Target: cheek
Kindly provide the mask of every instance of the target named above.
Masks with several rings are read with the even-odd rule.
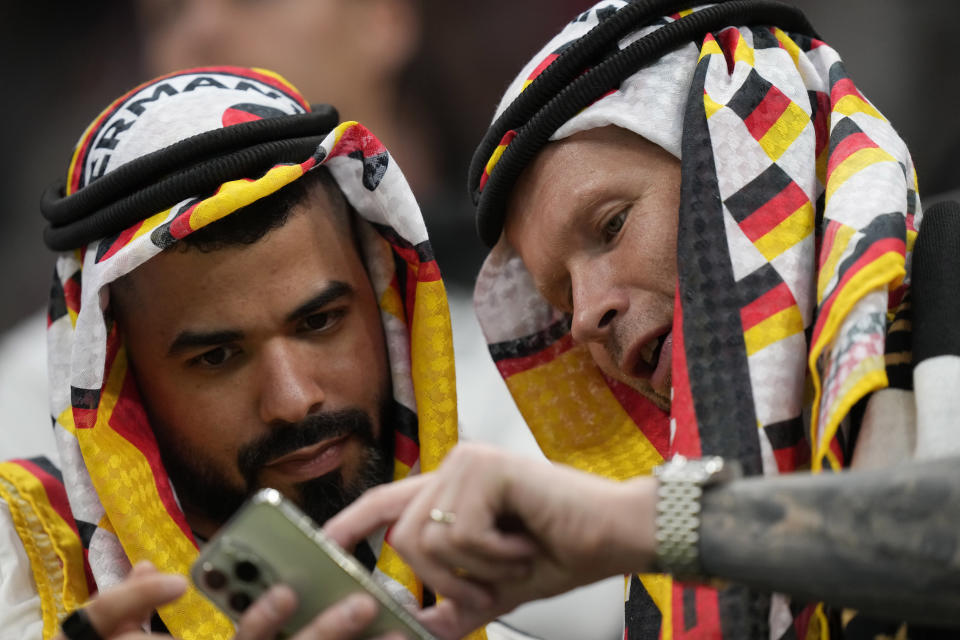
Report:
[[[208,381],[192,381],[155,371],[141,387],[141,396],[154,430],[163,429],[166,440],[174,440],[180,450],[191,450],[200,451],[213,460],[232,464],[237,450],[242,443],[242,425],[249,423],[250,418],[243,415],[245,393],[238,384],[212,386]]]
[[[390,375],[389,362],[382,328],[379,322],[369,325],[358,336],[346,357],[341,359],[340,367],[345,382],[350,385],[348,392],[368,410],[374,409],[385,389],[389,387]],[[376,410],[370,414],[376,417]]]

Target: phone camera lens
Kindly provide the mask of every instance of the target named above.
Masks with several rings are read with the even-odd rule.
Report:
[[[245,582],[252,582],[258,579],[260,575],[260,571],[256,564],[248,560],[243,560],[235,564],[234,569],[235,575],[241,580]]]
[[[222,571],[215,568],[205,570],[204,575],[204,581],[208,587],[215,590],[219,590],[225,586],[227,582],[227,575]]]
[[[235,592],[230,594],[228,602],[230,607],[237,612],[244,612],[249,607],[252,602],[251,596],[243,592]]]

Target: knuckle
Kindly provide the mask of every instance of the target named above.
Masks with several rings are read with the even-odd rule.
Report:
[[[388,540],[391,546],[402,554],[412,552],[414,548],[413,540],[416,540],[417,536],[412,534],[410,527],[401,522],[395,525],[391,532]]]
[[[475,546],[475,538],[474,533],[471,529],[454,525],[449,528],[448,534],[449,542],[454,546],[461,548],[471,548]]]
[[[445,541],[442,532],[437,530],[437,527],[429,527],[424,530],[421,535],[420,546],[423,551],[429,555],[433,555],[440,550],[446,547]]]
[[[389,485],[378,485],[367,490],[355,500],[354,505],[362,508],[369,505],[375,507],[385,502],[389,498],[386,489]]]

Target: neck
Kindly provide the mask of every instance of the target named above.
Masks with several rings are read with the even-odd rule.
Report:
[[[209,540],[217,531],[221,527],[223,523],[215,521],[215,520],[186,504],[181,504],[182,508],[188,524],[194,535],[205,540]]]

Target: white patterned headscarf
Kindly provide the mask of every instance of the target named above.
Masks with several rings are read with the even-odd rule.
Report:
[[[775,474],[803,469],[840,468],[849,462],[849,443],[844,429],[852,408],[880,388],[909,386],[909,325],[898,321],[908,309],[910,254],[921,217],[912,160],[901,138],[851,81],[837,52],[821,41],[794,8],[751,10],[742,2],[688,8],[681,3],[602,1],[575,18],[531,59],[508,88],[471,168],[471,189],[478,206],[478,229],[492,249],[477,280],[474,303],[493,357],[527,423],[548,458],[620,480],[644,473],[671,455],[718,455],[740,462],[747,474]],[[614,124],[656,143],[681,161],[682,187],[678,236],[678,280],[673,325],[671,410],[665,413],[636,391],[604,375],[570,333],[570,318],[544,301],[519,256],[501,234],[507,199],[518,176],[543,145],[585,130]],[[634,576],[626,598],[628,638],[732,638],[829,637],[822,606],[791,607],[785,599],[734,588],[722,590],[673,584],[665,575]]]
[[[164,572],[186,573],[197,552],[197,542],[176,500],[127,361],[122,329],[111,322],[109,285],[192,232],[270,194],[320,166],[326,167],[359,217],[361,250],[380,306],[389,359],[394,399],[400,408],[395,428],[395,478],[434,468],[457,438],[456,405],[452,347],[445,292],[418,207],[400,169],[378,139],[360,124],[313,114],[299,93],[281,77],[261,69],[216,67],[187,70],[157,78],[118,98],[91,125],[80,140],[68,171],[65,192],[46,198],[47,244],[64,250],[57,263],[49,316],[49,344],[51,407],[69,504],[64,513],[66,547],[72,534],[82,545],[88,573],[73,566],[61,585],[44,594],[45,611],[75,607],[90,592],[120,581],[136,561],[147,559]],[[230,622],[193,589],[187,595],[159,612],[170,633],[185,640],[231,636]],[[422,598],[422,586],[385,541],[378,550],[377,576],[398,597],[412,604]],[[216,166],[229,176],[195,192],[183,170],[191,164]],[[282,134],[294,138],[293,151],[276,152],[270,131],[317,119],[319,130]],[[135,184],[137,171],[154,171],[153,179],[139,182],[136,193],[109,193],[121,181]],[[86,202],[95,212],[84,217],[69,210],[69,203]],[[249,164],[253,153],[265,153],[266,161]],[[197,173],[204,179],[209,166]]]

